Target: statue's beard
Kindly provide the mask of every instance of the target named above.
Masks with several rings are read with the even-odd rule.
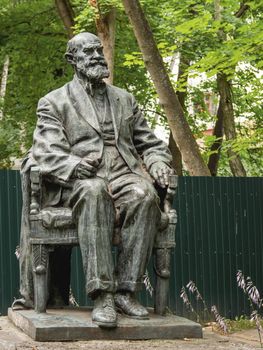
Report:
[[[88,81],[95,82],[100,82],[103,78],[108,78],[110,74],[107,65],[105,61],[100,62],[85,64],[78,65],[77,70],[77,72],[81,74],[81,76],[88,80]]]

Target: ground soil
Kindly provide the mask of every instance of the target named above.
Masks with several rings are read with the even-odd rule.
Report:
[[[217,333],[213,332],[212,327],[207,327],[203,329],[204,339],[165,340],[126,341],[86,341],[64,342],[38,342],[34,341],[13,325],[8,318],[2,316],[0,319],[0,350],[69,350],[78,350],[82,349],[95,350],[152,350],[175,350],[180,349],[184,350],[201,349],[211,350],[234,349],[250,350],[260,348],[260,344],[258,338],[257,330],[247,330],[234,333],[228,336],[224,336]]]

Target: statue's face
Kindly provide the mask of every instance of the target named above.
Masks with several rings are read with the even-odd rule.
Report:
[[[103,53],[103,49],[101,44],[99,40],[94,39],[88,39],[80,41],[77,46],[77,50],[74,55],[75,60],[75,68],[80,74],[85,76],[91,81],[100,81],[104,78],[107,78],[109,75],[109,71]]]

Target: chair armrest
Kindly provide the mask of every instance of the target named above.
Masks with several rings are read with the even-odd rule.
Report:
[[[154,247],[158,249],[169,248],[173,248],[175,245],[175,231],[177,220],[177,215],[176,210],[172,208],[173,202],[174,197],[176,193],[178,181],[178,175],[169,175],[169,184],[166,195],[165,194],[161,223],[163,220],[163,225],[160,226],[160,230],[156,235]]]
[[[30,213],[30,215],[34,215],[38,214],[40,210],[41,194],[41,178],[40,171],[39,167],[35,166],[33,166],[30,170],[30,174],[31,192]]]
[[[164,211],[167,215],[168,214],[171,212],[173,203],[174,196],[175,196],[178,184],[178,176],[176,175],[169,175],[169,183],[164,201]]]

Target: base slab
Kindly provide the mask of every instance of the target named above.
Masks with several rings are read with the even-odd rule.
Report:
[[[118,327],[114,329],[107,329],[99,327],[91,321],[91,309],[83,308],[49,309],[46,314],[38,314],[33,310],[13,310],[9,307],[8,312],[8,316],[13,323],[33,339],[37,341],[62,341],[85,340],[128,340],[163,339],[202,338],[202,329],[200,325],[187,319],[170,314],[166,316],[155,315],[150,308],[150,320],[138,320],[126,317],[122,315],[118,315]]]

